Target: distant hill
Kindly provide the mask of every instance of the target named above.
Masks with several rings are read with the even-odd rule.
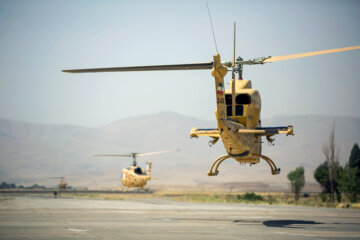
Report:
[[[153,176],[160,179],[149,182],[151,186],[193,186],[208,189],[224,187],[229,189],[278,191],[288,189],[287,173],[302,164],[305,168],[307,185],[310,190],[318,189],[313,178],[313,171],[324,159],[321,148],[327,140],[331,128],[335,121],[335,135],[337,144],[341,150],[341,163],[348,161],[350,150],[355,142],[360,142],[360,117],[306,116],[277,116],[270,119],[263,119],[262,126],[273,126],[294,125],[295,136],[276,136],[275,146],[268,146],[264,138],[263,153],[273,159],[282,170],[280,175],[272,176],[268,166],[265,162],[252,166],[243,166],[232,160],[228,160],[221,166],[219,176],[209,178],[206,174],[212,163],[219,156],[225,154],[221,142],[210,148],[208,144],[209,139],[205,137],[197,139],[189,139],[189,132],[192,127],[207,128],[217,127],[215,121],[209,122],[171,112],[161,112],[155,114],[139,116],[120,120],[100,128],[86,128],[77,126],[33,124],[4,119],[0,119],[0,181],[13,182],[17,184],[29,185],[35,183],[54,187],[58,181],[48,178],[55,176],[69,176],[69,185],[96,188],[115,188],[120,186],[120,173],[122,168],[130,165],[131,159],[117,158],[93,157],[97,153],[118,153],[155,151],[180,148],[180,152],[170,153],[139,159],[139,164],[144,166],[147,161],[153,161]]]

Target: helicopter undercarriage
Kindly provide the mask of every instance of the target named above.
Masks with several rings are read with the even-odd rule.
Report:
[[[267,162],[270,167],[272,175],[280,174],[280,169],[276,165],[270,158],[266,156],[261,154],[261,145],[262,143],[260,137],[265,136],[267,141],[269,145],[273,146],[274,139],[273,136],[282,133],[287,135],[293,135],[293,127],[290,125],[286,127],[273,127],[263,128],[259,127],[254,129],[240,128],[235,128],[235,130],[226,132],[227,133],[222,132],[217,129],[202,129],[192,128],[190,134],[190,138],[197,138],[200,136],[207,136],[211,138],[209,142],[209,146],[213,146],[221,137],[225,146],[229,138],[237,138],[238,142],[242,142],[244,147],[248,143],[249,148],[245,148],[242,153],[234,154],[231,147],[229,147],[229,154],[221,156],[214,161],[208,173],[209,176],[218,176],[218,169],[222,162],[230,158],[233,158],[241,164],[249,163],[251,165],[259,163],[261,158],[262,159]],[[233,127],[239,125],[232,122],[226,122]],[[253,138],[252,142],[250,140]]]
[[[258,154],[250,154],[252,155],[248,155],[245,157],[235,157],[231,155],[224,155],[216,159],[213,163],[208,173],[208,176],[214,176],[218,175],[219,172],[218,169],[221,163],[226,160],[230,158],[232,158],[239,162],[240,163],[244,163],[244,161],[249,161],[249,157],[250,157],[252,161],[255,157],[256,159],[260,158],[266,161],[269,165],[271,169],[271,173],[274,175],[279,174],[280,172],[280,168],[277,168],[277,167],[273,161],[268,157],[264,155]],[[250,165],[257,164],[255,163],[250,163]],[[215,166],[215,170],[214,168]]]

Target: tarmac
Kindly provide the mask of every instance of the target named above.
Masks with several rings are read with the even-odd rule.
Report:
[[[46,197],[28,197],[0,196],[0,239],[144,239],[148,240],[177,239],[269,239],[360,239],[360,210],[342,209],[282,206],[218,203],[196,203],[180,202],[161,199],[107,200],[96,200]]]

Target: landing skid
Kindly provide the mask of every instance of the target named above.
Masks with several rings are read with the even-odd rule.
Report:
[[[276,167],[275,163],[268,157],[264,155],[257,154],[253,154],[253,156],[259,157],[266,161],[269,165],[271,169],[272,174],[275,175],[280,173],[281,169]]]
[[[218,175],[218,168],[223,161],[229,158],[231,158],[231,156],[229,155],[226,155],[222,156],[216,159],[212,165],[208,173],[209,176],[214,176]],[[216,164],[215,171],[213,171],[213,169]]]
[[[231,158],[233,157],[229,155],[225,155],[216,159],[212,165],[208,173],[207,172],[208,176],[214,176],[218,175],[219,172],[218,169],[221,163],[227,159]],[[271,173],[274,175],[279,174],[280,172],[280,168],[277,168],[274,162],[268,157],[263,155],[257,154],[253,154],[251,155],[257,157],[261,158],[266,161],[269,165],[271,169]],[[214,168],[215,166],[215,170]]]

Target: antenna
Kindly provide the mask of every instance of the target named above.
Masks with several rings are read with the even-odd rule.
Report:
[[[236,114],[236,110],[235,103],[236,105],[235,96],[236,98],[235,93],[236,89],[235,84],[236,84],[235,75],[235,55],[236,31],[236,24],[234,21],[233,30],[233,51],[232,68],[232,85],[231,83],[232,89],[231,88],[232,96],[232,116],[235,116]]]
[[[235,48],[236,44],[235,46],[236,40],[236,22],[234,22],[233,29],[233,51],[232,66],[232,78],[235,79]]]
[[[216,41],[214,30],[212,22],[212,20],[210,12],[208,2],[207,4],[207,8],[209,17],[212,30],[212,32],[213,36],[216,49],[216,52],[219,53]]]

